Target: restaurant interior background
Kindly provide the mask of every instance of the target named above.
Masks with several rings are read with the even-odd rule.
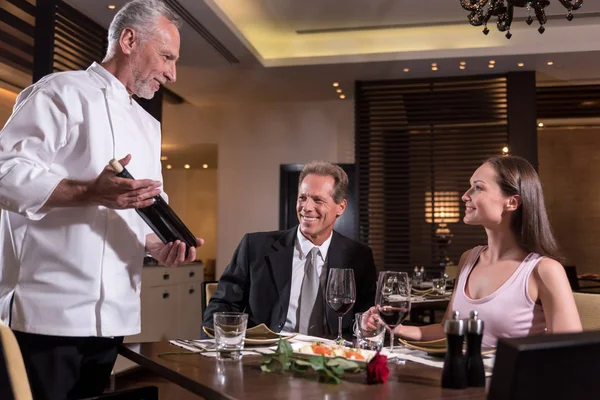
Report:
[[[223,271],[241,237],[247,232],[279,229],[280,171],[281,164],[303,164],[317,158],[344,164],[359,163],[359,121],[358,93],[372,81],[399,84],[445,82],[439,78],[507,80],[510,73],[534,72],[539,109],[547,112],[541,117],[533,103],[522,110],[537,127],[537,139],[523,150],[537,159],[551,221],[567,259],[566,264],[576,266],[579,273],[600,273],[600,249],[595,242],[600,232],[600,85],[600,20],[600,4],[589,0],[570,23],[558,1],[551,2],[546,32],[540,36],[535,23],[529,27],[522,18],[514,23],[510,41],[490,23],[491,32],[487,36],[467,23],[467,14],[456,0],[394,0],[295,1],[167,0],[170,5],[181,8],[186,18],[182,31],[182,45],[177,80],[161,93],[159,107],[163,130],[163,177],[172,206],[193,232],[207,241],[198,254],[199,260],[216,260],[216,279]],[[43,50],[34,50],[35,0],[0,0],[0,126],[8,119],[18,92],[31,83],[37,67],[34,55],[44,57]],[[59,71],[77,66],[77,55],[101,34],[125,0],[69,0],[65,3],[92,19],[99,29],[59,1],[56,44],[52,68]],[[549,102],[560,102],[559,108],[539,105],[544,88],[566,88],[562,96],[552,97]],[[455,263],[463,248],[457,233],[447,251]],[[460,194],[467,189],[470,172],[451,189]],[[424,216],[405,209],[407,221],[427,222]],[[507,140],[497,146],[497,155],[516,138],[509,131]],[[466,137],[453,145],[472,149],[477,146]],[[427,194],[419,191],[414,200],[422,205]],[[447,224],[455,233],[460,231],[460,221]],[[54,6],[51,0],[37,0],[37,6]],[[88,26],[90,34],[71,34]],[[84,24],[76,28],[70,25],[73,18]],[[454,104],[455,115],[460,115],[461,104]],[[367,216],[378,208],[365,206]],[[395,267],[384,260],[379,268]],[[411,268],[414,260],[410,259],[402,268]],[[464,113],[469,114],[471,105],[464,105]],[[369,187],[360,186],[364,197]]]

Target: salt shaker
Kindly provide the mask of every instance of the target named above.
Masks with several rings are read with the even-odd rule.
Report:
[[[479,387],[485,386],[485,371],[481,351],[484,322],[479,317],[477,311],[471,311],[470,318],[467,322],[467,374],[468,386]]]
[[[460,319],[459,311],[454,310],[451,319],[445,321],[444,327],[447,343],[447,349],[442,372],[442,388],[462,389],[467,387],[467,374],[466,359],[463,353],[463,347],[465,331],[465,321]]]

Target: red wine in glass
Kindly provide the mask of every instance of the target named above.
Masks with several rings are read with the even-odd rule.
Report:
[[[375,303],[378,314],[382,321],[388,326],[390,334],[390,352],[393,352],[394,340],[394,328],[400,324],[409,314],[411,305],[411,288],[408,276],[405,272],[391,271],[382,271],[379,275]]]
[[[344,340],[342,336],[342,317],[352,308],[356,298],[356,288],[353,269],[330,268],[329,270],[326,293],[326,299],[331,308],[335,311],[338,317],[338,335],[336,339],[336,343],[343,344]]]
[[[343,298],[336,297],[327,300],[329,305],[339,317],[345,315],[352,307],[355,301],[351,298]]]

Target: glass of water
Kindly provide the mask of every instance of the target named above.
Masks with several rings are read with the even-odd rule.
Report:
[[[436,272],[429,274],[429,279],[431,280],[432,284],[433,293],[439,295],[445,295],[446,291],[446,278],[445,274],[441,271],[436,271]]]
[[[370,350],[381,350],[383,346],[385,335],[385,324],[378,324],[376,329],[374,330],[369,329],[367,325],[369,313],[355,313],[354,333],[357,339],[357,343],[356,344],[358,348]]]
[[[241,352],[244,346],[248,318],[248,314],[236,312],[218,312],[213,315],[213,319],[215,335],[215,341],[217,348],[217,358],[220,360],[240,360],[242,356]]]

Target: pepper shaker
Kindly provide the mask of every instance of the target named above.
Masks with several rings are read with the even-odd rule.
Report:
[[[484,322],[479,317],[477,311],[471,311],[470,318],[467,322],[467,374],[468,386],[479,387],[485,386],[485,371],[481,351]]]
[[[448,388],[459,389],[466,388],[468,383],[467,378],[466,358],[463,354],[463,347],[465,331],[465,321],[459,318],[459,311],[454,310],[451,320],[446,320],[444,326],[447,342],[447,348],[442,373],[442,388]]]

